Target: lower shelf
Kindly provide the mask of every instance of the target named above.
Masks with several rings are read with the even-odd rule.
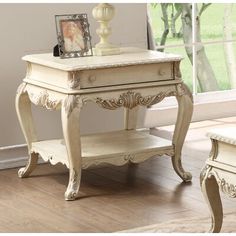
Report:
[[[92,165],[97,165],[101,163],[108,163],[116,165],[123,165],[129,161],[135,163],[141,162],[155,155],[160,156],[165,154],[170,156],[174,155],[174,149],[171,141],[151,135],[146,131],[119,131],[100,134],[81,136],[82,156],[82,168],[86,168]],[[39,153],[45,161],[49,160],[53,165],[59,162],[64,164],[68,167],[68,163],[67,152],[64,140],[56,139],[58,140],[49,140],[36,142],[32,143],[32,147],[31,152]]]

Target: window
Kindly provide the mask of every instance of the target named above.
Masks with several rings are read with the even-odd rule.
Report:
[[[156,45],[156,50],[179,54],[185,58],[181,63],[182,79],[188,86],[193,93],[194,97],[194,109],[192,121],[197,121],[232,116],[236,116],[236,18],[236,3],[171,3],[149,3],[148,8],[150,20]],[[172,97],[168,97],[163,102],[155,105],[146,111],[145,126],[148,127],[162,126],[174,124],[177,112],[177,101]]]
[[[148,8],[149,14],[155,40],[156,44],[156,50],[174,53],[183,55],[185,59],[181,62],[182,77],[195,96],[201,93],[215,91],[222,91],[236,88],[236,4],[232,3],[222,4],[224,3],[199,3],[195,4],[187,3],[149,3]]]

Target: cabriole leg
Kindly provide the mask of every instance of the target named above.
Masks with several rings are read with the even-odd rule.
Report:
[[[203,176],[201,182],[201,186],[202,192],[207,203],[209,207],[211,215],[212,225],[210,231],[210,232],[215,233],[220,232],[222,225],[223,220],[223,216],[222,203],[220,198],[219,187],[216,180],[215,176],[211,174],[209,176],[209,169],[207,172],[202,174]]]
[[[31,143],[37,141],[37,139],[36,134],[33,122],[31,107],[31,103],[28,95],[26,91],[25,90],[26,84],[22,83],[18,88],[15,102],[18,119],[25,138],[26,142],[28,146],[29,158],[28,163],[25,167],[20,169],[18,173],[19,177],[23,178],[29,176],[29,175],[35,168],[37,164],[38,156],[37,154],[33,153],[31,153]]]
[[[61,110],[62,124],[63,132],[65,143],[67,149],[67,153],[69,165],[69,181],[65,195],[65,200],[74,200],[78,197],[81,177],[81,171],[82,163],[81,152],[80,133],[79,124],[80,108],[77,103],[75,95],[69,95],[64,101]]]
[[[191,181],[192,177],[191,173],[185,171],[182,166],[181,157],[181,152],[186,135],[190,124],[193,110],[193,103],[191,94],[188,89],[186,85],[182,84],[180,88],[182,90],[178,92],[180,93],[180,95],[176,96],[178,103],[178,110],[177,121],[175,127],[173,138],[173,144],[175,149],[175,153],[173,157],[172,158],[172,162],[174,169],[181,179],[186,182]]]

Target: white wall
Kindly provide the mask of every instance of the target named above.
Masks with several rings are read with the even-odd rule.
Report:
[[[5,146],[25,143],[24,139],[17,120],[14,104],[15,94],[17,87],[21,82],[25,74],[25,64],[20,58],[26,54],[50,52],[56,43],[56,36],[54,16],[55,14],[88,13],[93,46],[98,40],[94,30],[99,26],[92,17],[91,13],[95,4],[86,4],[78,3],[76,4],[0,4],[0,51],[1,55],[0,68],[0,80],[1,84],[0,89],[0,108],[1,112],[0,133],[0,146]],[[114,4],[116,11],[116,15],[112,22],[113,34],[111,38],[112,42],[124,46],[135,46],[147,48],[146,35],[146,4]],[[99,109],[94,105],[90,105],[83,110],[81,121],[82,127],[82,133],[104,131],[122,128],[123,123],[123,111],[119,110],[114,112]],[[46,112],[40,108],[34,108],[37,126],[40,138],[61,137],[61,127],[59,112]]]

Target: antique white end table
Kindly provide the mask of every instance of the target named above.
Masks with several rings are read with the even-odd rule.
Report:
[[[92,165],[97,165],[101,163],[108,163],[116,165],[122,165],[128,162],[139,163],[153,156],[170,155],[176,173],[185,181],[191,181],[191,174],[184,171],[181,162],[181,151],[190,122],[192,114],[193,102],[191,93],[181,79],[181,75],[179,67],[182,58],[174,55],[134,48],[123,48],[121,54],[117,55],[100,57],[96,56],[70,59],[53,58],[52,54],[42,54],[28,55],[22,58],[27,62],[27,72],[22,84],[18,87],[16,98],[16,108],[19,121],[28,146],[29,156],[29,161],[26,167],[19,170],[19,177],[26,177],[34,170],[39,154],[45,161],[49,161],[53,164],[64,163],[69,169],[69,181],[65,196],[65,200],[73,200],[78,197],[81,175],[81,169],[87,168]],[[137,106],[150,106],[159,102],[169,96],[176,96],[179,106],[178,115],[172,142],[136,129]],[[125,111],[124,130],[122,131],[91,135],[80,136],[79,118],[82,107],[89,102],[94,102],[103,108],[112,110],[124,107]],[[64,136],[62,140],[38,140],[35,132],[31,109],[31,103],[52,110],[61,110],[62,127]]]
[[[220,232],[223,220],[223,213],[222,204],[219,191],[223,192],[228,196],[232,198],[236,198],[236,164],[235,160],[236,152],[236,127],[229,127],[225,128],[221,128],[212,130],[206,134],[211,139],[212,147],[209,158],[207,159],[206,164],[201,173],[201,186],[203,194],[209,207],[211,212],[212,224],[210,232]]]

